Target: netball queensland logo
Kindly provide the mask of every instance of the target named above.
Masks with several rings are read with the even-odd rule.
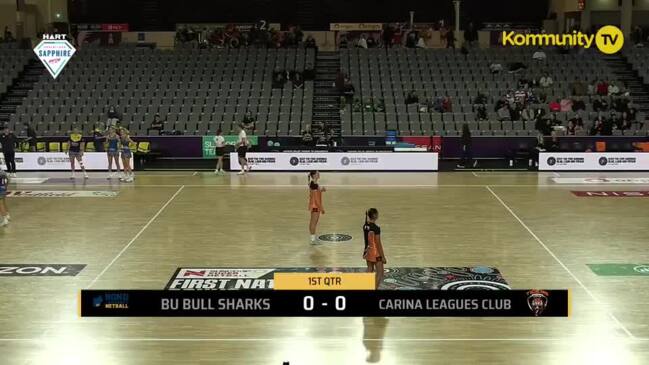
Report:
[[[54,79],[58,76],[76,51],[76,49],[66,40],[66,36],[62,34],[43,34],[43,40],[34,48],[34,52]]]

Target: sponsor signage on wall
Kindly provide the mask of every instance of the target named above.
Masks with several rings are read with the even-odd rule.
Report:
[[[582,197],[649,197],[649,191],[571,191],[575,196]]]
[[[587,185],[591,184],[594,185],[606,185],[610,184],[629,185],[649,185],[649,177],[588,177],[584,178],[560,177],[556,177],[551,180],[558,184],[569,184],[578,185],[582,184]]]
[[[597,170],[606,171],[623,171],[627,170],[640,171],[649,171],[649,153],[599,153],[595,152],[587,153],[549,153],[543,152],[539,154],[539,170],[544,171],[593,171]]]
[[[202,137],[202,158],[215,158],[215,146],[214,135],[208,135]],[[238,135],[224,135],[225,144],[234,146],[238,141]],[[253,146],[258,145],[258,136],[254,136],[249,135],[247,136],[249,143]]]
[[[33,152],[31,153],[16,153],[15,160],[18,171],[33,170],[70,170],[70,160],[68,154],[61,152]],[[108,162],[106,153],[98,152],[85,152],[83,155],[83,160],[86,170],[108,170]],[[4,166],[4,160],[0,155],[0,163]],[[133,164],[133,158],[130,163]],[[76,168],[79,169],[78,163]]]
[[[7,192],[7,197],[18,198],[112,198],[117,196],[119,192],[113,191],[59,191],[37,190],[28,191],[20,190],[14,190]]]
[[[86,264],[0,264],[0,277],[7,276],[75,276],[85,268]]]
[[[357,153],[330,153],[326,152],[318,153],[290,153],[286,152],[280,153],[252,153],[246,156],[253,171],[306,171],[313,170],[336,171],[438,171],[438,154],[430,152],[417,152]],[[237,153],[231,153],[230,158],[231,170],[240,170]]]

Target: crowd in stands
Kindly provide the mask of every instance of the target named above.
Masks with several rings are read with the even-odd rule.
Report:
[[[266,48],[293,48],[301,46],[308,48],[317,48],[315,40],[310,34],[305,40],[303,32],[299,26],[291,26],[288,31],[281,31],[274,29],[268,29],[265,24],[261,23],[253,26],[241,27],[235,24],[229,24],[223,27],[216,27],[197,29],[191,26],[179,28],[176,33],[176,39],[180,44],[189,43],[196,43],[203,48],[239,48],[252,46]]]
[[[16,41],[11,31],[10,31],[8,26],[5,26],[2,39],[0,39],[0,42],[12,42]]]

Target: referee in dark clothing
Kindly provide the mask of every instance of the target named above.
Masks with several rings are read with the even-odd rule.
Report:
[[[5,126],[2,131],[0,135],[0,145],[2,149],[5,161],[7,168],[7,172],[11,177],[16,177],[15,150],[18,140],[16,136],[11,132],[8,126]]]

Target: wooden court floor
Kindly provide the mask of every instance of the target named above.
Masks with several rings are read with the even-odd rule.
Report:
[[[577,198],[570,190],[649,190],[647,185],[556,184],[552,173],[476,172],[398,174],[376,173],[323,173],[321,183],[329,188],[324,198],[327,214],[322,217],[319,231],[352,234],[352,243],[308,246],[305,174],[254,173],[244,177],[188,171],[140,173],[133,185],[109,184],[98,174],[85,185],[66,181],[11,187],[18,190],[118,190],[116,198],[8,198],[13,223],[0,232],[0,263],[80,263],[88,266],[76,277],[0,277],[0,364],[280,364],[289,360],[291,365],[340,364],[649,364],[649,277],[596,277],[586,265],[594,263],[649,263],[649,198]],[[572,316],[566,319],[363,318],[77,318],[76,294],[82,288],[161,289],[180,266],[251,267],[361,266],[361,228],[365,208],[377,207],[389,266],[496,266],[513,288],[570,288],[573,297]],[[598,174],[602,176],[648,177],[648,174]],[[596,174],[563,174],[559,176],[586,177]]]

